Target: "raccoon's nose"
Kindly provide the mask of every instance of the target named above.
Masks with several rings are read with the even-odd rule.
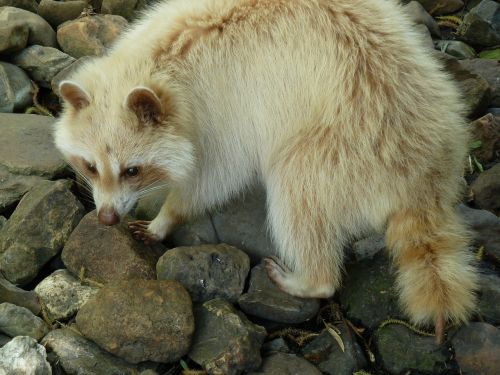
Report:
[[[113,225],[119,223],[120,219],[118,215],[115,210],[102,208],[98,213],[98,219],[101,224],[108,225]]]

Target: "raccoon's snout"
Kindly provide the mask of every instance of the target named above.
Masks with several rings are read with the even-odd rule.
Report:
[[[119,215],[117,213],[114,209],[106,208],[101,208],[98,213],[98,219],[100,223],[106,225],[110,226],[119,223],[120,221]]]

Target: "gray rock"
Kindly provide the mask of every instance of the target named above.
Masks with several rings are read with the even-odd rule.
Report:
[[[34,13],[18,8],[8,6],[0,7],[0,24],[23,24],[28,26],[29,30],[28,45],[36,45],[52,47],[57,47],[56,34],[48,22],[38,15]]]
[[[495,324],[500,323],[500,278],[493,274],[481,274],[479,281],[479,286],[480,286],[478,307],[480,315],[487,321]]]
[[[422,24],[426,26],[432,35],[439,37],[441,37],[441,33],[439,27],[437,23],[433,18],[424,8],[418,1],[411,1],[404,6],[405,10],[416,24]]]
[[[377,254],[385,248],[385,239],[383,234],[373,234],[368,237],[364,238],[353,243],[352,248],[352,252],[356,260],[371,259]]]
[[[38,14],[46,20],[54,27],[56,27],[65,22],[71,20],[76,19],[88,5],[87,1],[81,0],[62,1],[46,0],[41,0],[38,9]]]
[[[7,221],[7,220],[4,216],[0,216],[0,231]]]
[[[160,254],[142,243],[133,239],[125,223],[113,226],[107,226],[99,224],[96,212],[92,211],[85,216],[75,229],[66,243],[62,253],[62,259],[67,269],[75,275],[79,275],[83,268],[84,277],[100,283],[105,283],[113,281],[135,279],[152,279],[156,277],[155,267]]]
[[[461,0],[417,0],[430,14],[434,15],[438,15],[447,14],[455,12],[459,10],[464,6],[464,2]]]
[[[202,245],[190,247],[180,247],[169,250],[160,258],[156,267],[158,280],[177,280],[188,290],[194,302],[204,302],[216,298],[222,298],[234,303],[243,291],[250,266],[249,258],[244,252],[232,246],[224,244],[217,245]]]
[[[454,57],[458,59],[470,59],[476,57],[476,51],[471,47],[465,43],[461,41],[449,40],[435,40],[434,42],[435,48]]]
[[[56,149],[53,143],[52,131],[53,127],[54,119],[47,116],[16,114],[0,114],[0,131],[2,135],[2,147],[0,147],[0,165],[6,166],[11,173],[26,175],[35,175],[47,178],[53,178],[62,174],[65,170],[67,165],[60,154]]]
[[[263,363],[261,367],[258,371],[249,372],[248,375],[317,375],[321,375],[321,372],[313,365],[303,358],[291,354],[277,353],[263,359]]]
[[[434,337],[420,336],[401,325],[387,325],[375,333],[375,338],[378,350],[384,367],[392,374],[398,374],[405,370],[413,370],[437,374],[443,372],[446,368],[446,361],[449,355],[446,347],[442,346],[437,346]]]
[[[279,338],[266,342],[263,345],[261,351],[263,354],[268,356],[275,353],[279,352],[286,353],[290,353],[291,351],[286,342],[282,337],[279,337]]]
[[[34,187],[41,183],[44,179],[37,176],[29,176],[19,175],[8,172],[7,168],[3,166],[0,166],[0,213],[8,211],[18,203],[24,194]]]
[[[104,287],[80,309],[76,317],[77,326],[84,336],[90,339],[106,350],[132,363],[136,363],[149,360],[157,362],[173,362],[179,360],[189,349],[194,329],[194,320],[191,300],[186,290],[177,281],[138,280],[120,281]],[[124,319],[117,319],[120,315]]]
[[[64,371],[68,375],[95,374],[103,374],[138,375],[137,366],[128,363],[122,359],[116,357],[100,348],[94,343],[80,335],[69,329],[56,329],[47,334],[41,342],[53,356],[53,367],[57,363]]]
[[[2,374],[15,375],[52,375],[52,371],[50,366],[46,359],[46,351],[44,347],[40,345],[32,338],[24,336],[19,336],[14,338],[6,344],[0,349],[0,369]]]
[[[59,85],[63,80],[67,80],[72,74],[86,62],[90,61],[92,57],[85,56],[78,59],[71,64],[64,68],[60,71],[52,78],[51,83],[51,87],[53,92],[59,97]]]
[[[35,278],[42,266],[60,251],[72,231],[83,215],[83,208],[71,191],[68,181],[60,180],[55,182],[49,181],[44,181],[25,195],[0,233],[0,269],[7,279],[16,284],[26,284]]]
[[[229,303],[219,298],[205,302],[195,310],[196,329],[189,356],[194,361],[200,365],[210,374],[225,374],[230,375],[252,370],[259,368],[261,364],[260,348],[266,335],[265,329],[250,322],[243,313],[239,312]]]
[[[31,81],[26,73],[21,69],[14,65],[0,61],[0,112],[9,112],[20,111],[32,104],[32,86]]]
[[[326,329],[317,337],[302,349],[302,354],[304,358],[315,364],[324,374],[333,375],[351,375],[355,372],[367,366],[367,362],[362,349],[350,329],[344,322],[336,326],[344,347],[343,351],[331,333]]]
[[[0,304],[0,331],[12,337],[19,336],[28,336],[33,338],[38,341],[46,335],[49,331],[48,325],[40,318],[36,316],[29,310],[23,307],[14,305],[10,303],[5,302]]]
[[[135,0],[102,0],[101,12],[104,14],[109,14],[118,15],[123,17],[130,21],[137,17],[137,12],[145,7],[147,1]]]
[[[57,34],[57,40],[64,52],[76,58],[84,56],[98,56],[103,55],[117,37],[126,27],[128,23],[123,17],[112,15],[96,15],[94,16],[82,17],[72,21],[68,21],[58,27]]]
[[[471,72],[480,76],[488,82],[492,90],[492,97],[490,105],[494,107],[500,107],[500,62],[496,59],[488,59],[481,58],[477,59],[473,59],[461,60],[460,63],[461,66]]]
[[[192,219],[182,224],[173,231],[169,238],[172,244],[177,247],[182,246],[193,246],[205,244],[212,244],[220,242],[216,234],[211,218],[207,213],[203,215]]]
[[[134,215],[136,217],[140,220],[152,220],[156,217],[160,210],[168,194],[168,191],[162,189],[160,190],[156,190],[147,195],[139,200],[135,208]]]
[[[10,341],[12,340],[12,338],[8,336],[1,334],[0,335],[0,348],[2,347]]]
[[[0,303],[4,302],[8,302],[15,305],[24,307],[30,310],[33,314],[38,315],[41,309],[36,293],[33,291],[26,291],[17,287],[0,275]]]
[[[252,269],[249,288],[247,293],[243,294],[238,300],[239,305],[245,313],[276,322],[289,323],[300,323],[310,319],[316,315],[319,309],[319,299],[309,299],[294,297],[280,290],[269,278],[263,264],[259,264]]]
[[[7,6],[24,9],[25,10],[35,13],[37,13],[38,3],[34,0],[0,0],[0,7]]]
[[[480,208],[489,210],[497,215],[500,215],[500,199],[498,198],[500,195],[500,163],[498,163],[491,168],[481,173],[475,181],[470,186],[476,206]]]
[[[484,323],[474,322],[462,327],[452,339],[452,344],[455,350],[456,359],[463,374],[478,375],[496,375],[500,366],[500,332],[498,329],[491,325]]]
[[[91,297],[97,293],[99,289],[95,287],[87,286],[83,285],[65,269],[53,271],[54,272],[43,280],[35,287],[35,291],[44,307],[48,317],[51,321],[65,319],[69,318],[75,314]]]
[[[8,54],[16,52],[21,50],[27,46],[29,34],[29,29],[26,24],[16,23],[12,23],[6,22],[0,26],[0,54]]]
[[[457,32],[460,38],[471,43],[471,44],[486,47],[491,47],[500,44],[500,22],[497,21],[500,16],[500,4],[491,0],[483,0],[466,14]]]
[[[25,70],[32,78],[35,81],[43,87],[50,88],[51,81],[57,73],[75,61],[74,58],[62,52],[55,48],[49,47],[45,47],[37,45],[33,45],[25,49],[12,57],[12,62]]]

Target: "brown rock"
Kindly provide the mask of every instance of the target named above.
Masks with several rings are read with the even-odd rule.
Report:
[[[500,61],[493,59],[477,58],[475,59],[468,59],[460,60],[460,65],[471,72],[480,76],[486,80],[489,84],[492,90],[492,94],[491,107],[500,107]]]
[[[19,8],[35,13],[37,13],[38,3],[34,0],[0,0],[0,7],[7,6],[9,6]]]
[[[500,216],[500,163],[497,163],[495,166],[481,173],[478,177],[472,184],[470,188],[476,205],[480,208],[488,210]]]
[[[447,14],[455,12],[459,10],[464,7],[464,2],[461,0],[416,0],[422,4],[425,9],[432,15],[438,15]]]
[[[483,163],[492,161],[496,156],[497,152],[500,151],[500,118],[495,118],[492,114],[488,114],[470,123],[471,133],[473,141],[480,141],[481,143],[480,147],[473,150],[472,153],[479,161]]]
[[[18,306],[24,307],[30,310],[33,314],[38,315],[41,309],[39,301],[37,295],[34,291],[27,291],[17,287],[13,284],[0,275],[0,303],[4,302],[8,302]]]
[[[61,24],[67,21],[72,20],[77,18],[88,5],[87,1],[81,0],[62,1],[46,0],[42,0],[39,5],[38,10],[38,14],[41,16],[53,26],[56,27]]]

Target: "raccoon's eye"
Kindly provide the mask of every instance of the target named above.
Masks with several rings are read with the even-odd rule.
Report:
[[[97,172],[96,166],[94,164],[86,162],[85,165],[86,169],[87,167],[88,172],[90,172],[92,174],[96,174]]]
[[[139,168],[137,167],[130,167],[125,170],[125,176],[128,177],[133,177],[137,176],[139,172]]]

